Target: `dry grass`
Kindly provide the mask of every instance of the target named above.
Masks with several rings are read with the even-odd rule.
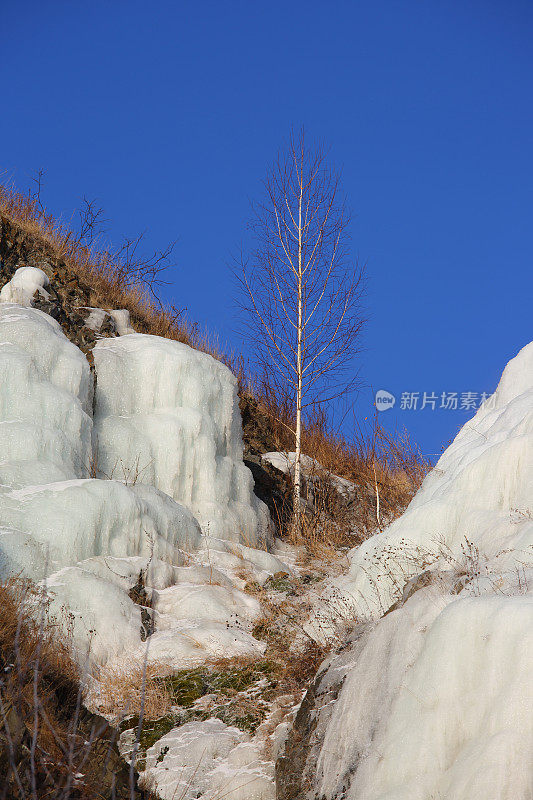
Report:
[[[63,720],[57,718],[56,708],[59,699],[62,708],[68,712],[76,707],[79,685],[79,674],[63,641],[55,639],[53,629],[41,620],[35,620],[34,608],[39,599],[35,589],[28,583],[14,578],[0,586],[0,655],[2,671],[0,679],[0,729],[9,744],[8,716],[11,710],[11,719],[21,723],[26,733],[32,730],[32,744],[36,745],[37,771],[45,768],[46,762],[53,761],[59,768],[62,760],[62,749],[57,737],[57,730],[61,728]],[[35,688],[36,681],[40,690],[36,709]]]
[[[165,665],[154,662],[146,664],[140,662],[132,665],[108,666],[104,667],[98,675],[98,705],[99,713],[119,721],[127,716],[143,714],[145,720],[157,720],[170,712],[172,705],[172,697],[162,681],[157,679],[172,673],[172,669]]]
[[[287,692],[291,691],[296,697],[306,691],[316,674],[320,665],[328,654],[328,649],[311,640],[299,652],[293,653],[289,653],[284,665],[282,676],[282,688]]]
[[[112,775],[124,774],[125,766],[114,747],[113,734],[103,719],[93,717],[83,708],[80,671],[69,654],[69,636],[57,636],[56,624],[47,616],[47,604],[43,594],[28,582],[13,577],[0,586],[0,800],[95,800],[112,796]],[[130,797],[138,797],[138,791],[134,789]]]
[[[302,517],[300,531],[289,530],[288,534],[296,544],[305,542],[315,554],[327,556],[328,552],[342,546],[353,546],[402,514],[432,466],[411,441],[407,432],[392,435],[379,424],[376,416],[364,430],[355,420],[351,440],[329,425],[323,411],[317,410],[307,421],[302,434],[302,448],[304,453],[312,455],[318,465],[309,476],[313,485],[314,514]],[[294,450],[293,435],[294,422],[290,402],[281,400],[263,383],[254,389],[256,400],[271,418],[274,449],[280,451]],[[330,478],[334,475],[351,481],[356,489],[354,503],[342,502]]]
[[[0,185],[0,215],[15,223],[22,233],[31,239],[35,250],[44,257],[50,257],[55,261],[62,261],[71,272],[91,287],[94,305],[108,309],[123,308],[129,311],[134,325],[139,331],[180,341],[224,360],[215,338],[199,331],[197,326],[191,323],[176,309],[164,307],[150,296],[149,291],[135,283],[135,270],[130,270],[125,256],[116,256],[109,250],[86,245],[75,236],[68,226],[60,222],[36,199],[16,192],[4,185]]]

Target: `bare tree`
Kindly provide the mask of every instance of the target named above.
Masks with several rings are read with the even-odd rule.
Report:
[[[349,261],[347,248],[349,215],[340,190],[339,175],[328,161],[327,154],[322,146],[307,143],[303,129],[297,134],[291,133],[287,148],[279,153],[264,182],[264,198],[255,205],[251,226],[254,248],[249,259],[240,258],[241,281],[245,291],[244,307],[248,311],[256,354],[269,379],[284,396],[290,397],[294,405],[294,423],[295,450],[293,510],[295,525],[300,522],[302,417],[307,409],[337,397],[355,385],[357,378],[347,379],[347,371],[353,368],[353,357],[360,351],[360,335],[363,324],[360,303],[363,287],[363,269]]]

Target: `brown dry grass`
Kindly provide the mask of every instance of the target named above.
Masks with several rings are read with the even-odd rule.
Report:
[[[0,185],[0,215],[17,224],[21,231],[32,239],[36,249],[42,253],[43,257],[50,256],[54,259],[63,261],[68,269],[81,280],[89,284],[92,290],[94,304],[106,308],[123,308],[128,310],[135,326],[139,331],[174,339],[211,354],[220,359],[225,359],[217,344],[216,338],[200,331],[176,310],[164,308],[150,297],[149,292],[132,283],[132,276],[127,273],[127,265],[122,258],[116,258],[109,250],[88,246],[77,240],[68,226],[60,222],[34,198],[19,193],[4,185]]]
[[[37,724],[38,752],[41,758],[50,758],[59,765],[62,754],[55,731],[62,726],[55,711],[58,698],[65,709],[74,709],[78,696],[79,674],[63,641],[55,639],[52,628],[36,620],[32,611],[38,598],[35,589],[29,583],[13,578],[0,586],[0,655],[2,670],[0,681],[0,731],[6,736],[8,709],[13,709],[26,728],[32,731]],[[39,688],[39,705],[36,718],[34,683],[37,677]]]
[[[340,546],[353,546],[402,514],[432,466],[411,441],[407,432],[392,434],[382,427],[376,417],[363,429],[355,420],[351,440],[329,425],[323,411],[318,410],[307,421],[302,434],[302,450],[320,464],[313,472],[315,513],[302,518],[300,531],[289,530],[289,534],[295,543],[305,542],[314,554],[326,557]],[[279,399],[268,387],[263,384],[255,389],[255,397],[271,418],[275,449],[279,451],[292,451],[294,422],[290,403]],[[329,478],[333,474],[354,483],[356,498],[351,507],[339,501],[339,496]],[[377,518],[378,496],[380,509],[379,524]]]
[[[148,720],[157,720],[170,712],[172,705],[172,700],[169,692],[162,681],[156,679],[172,673],[172,669],[163,664],[152,662],[145,665],[140,662],[132,665],[108,666],[104,667],[97,676],[98,680],[98,697],[97,702],[99,713],[119,721],[127,716],[143,714],[144,718]]]
[[[307,644],[301,651],[289,654],[285,662],[282,677],[282,685],[284,690],[288,692],[292,691],[296,696],[306,691],[316,674],[320,665],[324,660],[328,653],[328,648],[322,646],[315,642],[310,640]]]
[[[80,672],[69,653],[69,637],[57,635],[56,624],[47,616],[47,604],[43,594],[28,582],[13,578],[0,585],[0,800],[36,800],[40,798],[54,800],[96,800],[103,797],[103,775],[110,758],[114,758],[119,771],[124,767],[115,750],[112,757],[113,740],[108,738],[109,729],[105,721],[90,716],[83,708]]]

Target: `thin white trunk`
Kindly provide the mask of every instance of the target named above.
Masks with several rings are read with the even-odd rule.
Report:
[[[301,469],[301,423],[302,401],[302,378],[303,374],[302,351],[302,338],[303,334],[302,325],[303,320],[302,289],[302,186],[300,186],[298,231],[298,311],[297,338],[297,386],[296,409],[295,454],[294,485],[294,496],[293,501],[294,523],[298,534],[300,527]]]
[[[380,507],[380,501],[379,490],[375,465],[375,461],[373,458],[373,468],[375,488],[376,504],[376,518],[378,527],[381,532]]]

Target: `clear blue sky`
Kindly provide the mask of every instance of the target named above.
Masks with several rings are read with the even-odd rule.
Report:
[[[110,239],[149,228],[148,242],[156,247],[178,238],[175,269],[165,296],[238,350],[246,348],[237,334],[233,283],[226,263],[242,239],[252,197],[291,125],[305,125],[309,133],[330,143],[353,213],[353,253],[368,264],[368,323],[361,372],[368,385],[394,392],[491,392],[504,365],[532,337],[533,175],[533,4],[524,0],[365,2],[138,2],[134,0],[78,2],[53,0],[12,3],[1,0],[1,70],[0,167],[24,189],[33,170],[46,170],[44,200],[53,210],[68,217],[84,195],[98,198],[111,222]],[[426,453],[437,453],[472,412],[447,410],[401,411],[397,407],[381,416],[389,426],[406,424]],[[356,401],[357,416],[372,414],[370,387]]]

